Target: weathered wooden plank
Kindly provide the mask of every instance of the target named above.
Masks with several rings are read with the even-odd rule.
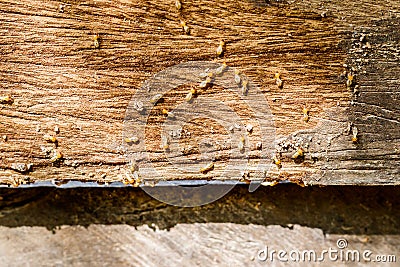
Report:
[[[397,262],[387,266],[397,266],[399,258],[400,192],[396,186],[374,187],[337,186],[303,188],[287,184],[274,187],[263,187],[249,194],[247,186],[238,186],[225,197],[213,203],[199,207],[185,208],[167,205],[147,195],[140,188],[102,188],[58,189],[34,188],[0,189],[0,258],[3,265],[21,266],[28,264],[32,266],[77,265],[120,265],[147,266],[206,265],[229,266],[280,265],[279,261],[258,261],[257,253],[266,246],[271,250],[314,250],[320,253],[324,249],[338,249],[336,241],[345,238],[348,242],[347,250],[371,250],[373,258],[377,255],[396,255]],[[342,261],[332,262],[327,258],[317,266],[345,266],[353,263]],[[357,265],[372,265],[362,259]],[[312,262],[304,262],[304,266],[314,266]]]
[[[199,92],[199,97],[213,97],[232,108],[243,124],[253,123],[255,132],[246,138],[247,152],[229,162],[249,159],[249,175],[245,180],[260,178],[260,172],[252,171],[262,159],[261,171],[268,170],[263,180],[290,180],[302,184],[399,184],[399,71],[400,53],[399,40],[400,4],[396,1],[364,1],[350,4],[339,1],[310,1],[306,4],[301,2],[229,1],[218,2],[202,0],[195,2],[182,2],[182,11],[175,10],[174,1],[141,1],[133,3],[121,1],[74,1],[62,3],[55,1],[3,1],[0,5],[1,18],[0,55],[0,96],[12,96],[13,101],[2,101],[0,133],[8,139],[2,141],[0,158],[1,184],[16,184],[49,179],[64,181],[73,180],[107,182],[132,180],[129,163],[133,158],[138,160],[140,176],[148,181],[171,179],[237,179],[222,173],[239,141],[234,139],[231,146],[212,148],[221,152],[214,162],[214,169],[204,175],[197,170],[214,159],[200,154],[202,140],[218,141],[229,137],[229,131],[209,120],[191,121],[186,126],[192,137],[180,139],[181,144],[193,147],[175,159],[159,148],[161,123],[167,121],[160,113],[163,108],[170,110],[182,102],[189,88],[202,80],[174,89],[153,109],[147,122],[145,139],[151,162],[162,173],[154,175],[143,165],[143,151],[130,151],[135,148],[124,143],[126,132],[124,125],[125,114],[133,95],[153,75],[177,64],[192,61],[226,62],[232,75],[234,67],[251,79],[250,89],[256,86],[261,90],[252,96],[267,99],[251,107],[244,105],[247,98],[215,86]],[[265,143],[261,153],[254,146],[265,134],[258,126],[271,122],[270,116],[254,119],[254,110],[261,110],[266,107],[271,111],[276,132],[276,144]],[[354,144],[348,131],[349,123],[359,130],[358,142]],[[218,58],[215,51],[222,38],[227,44],[223,57]],[[290,158],[300,145],[305,151],[304,159],[294,160]],[[285,86],[279,89],[273,75],[281,71]],[[57,135],[57,147],[43,139],[44,134]],[[281,156],[282,168],[269,163],[274,154]],[[355,73],[354,82],[346,88],[346,73]],[[184,34],[179,21],[184,20],[190,29],[190,35]],[[309,122],[303,120],[303,107],[309,108]],[[176,172],[187,165],[196,172]],[[29,171],[21,173],[25,166],[16,163],[33,164]],[[94,35],[99,35],[99,48],[94,47]],[[62,153],[62,159],[53,158],[56,151]],[[213,133],[201,134],[213,126]],[[56,125],[60,133],[53,133]],[[226,119],[227,113],[219,116]]]
[[[5,266],[50,266],[59,265],[80,266],[84,265],[131,266],[205,266],[209,265],[224,266],[282,266],[290,264],[300,266],[347,266],[351,264],[359,266],[368,266],[373,261],[380,260],[380,266],[398,266],[398,248],[400,244],[398,236],[384,235],[366,236],[329,234],[325,235],[319,230],[296,225],[291,229],[277,226],[242,225],[229,223],[211,224],[195,224],[179,225],[168,231],[154,230],[146,226],[136,228],[124,225],[92,225],[87,228],[76,226],[63,226],[54,234],[41,227],[26,227],[12,228],[0,227],[0,257]],[[292,255],[293,260],[287,255],[278,259],[277,252],[264,261],[262,253],[259,261],[258,253],[266,247],[270,250],[267,252],[283,250],[288,252],[295,251],[303,252],[314,251],[320,260],[309,259],[306,253],[305,260],[295,261],[296,254]],[[326,253],[324,258],[320,256],[324,249],[328,250],[339,251],[336,242],[345,239],[348,243],[350,248],[344,249],[345,253],[359,251],[360,261],[354,256],[340,258],[340,254],[331,255],[332,261]],[[367,258],[361,254],[365,251],[371,251]],[[303,257],[301,253],[299,258]]]

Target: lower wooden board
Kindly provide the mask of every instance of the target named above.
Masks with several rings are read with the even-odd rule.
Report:
[[[0,257],[6,266],[60,266],[64,265],[75,266],[89,265],[124,266],[210,266],[284,266],[296,264],[296,266],[346,266],[353,264],[359,266],[371,266],[371,261],[382,266],[398,266],[399,257],[397,252],[400,244],[400,237],[395,235],[384,235],[368,236],[324,234],[318,229],[303,227],[295,225],[290,229],[279,226],[271,226],[245,225],[226,223],[219,224],[205,223],[203,224],[179,225],[168,231],[154,230],[145,225],[137,228],[125,225],[93,225],[87,228],[76,226],[63,226],[54,234],[42,227],[24,227],[14,228],[0,227],[1,238]],[[349,248],[340,250],[337,245],[338,240],[342,242],[346,241]],[[280,250],[288,253],[279,260],[277,255]],[[330,250],[334,251],[330,259],[327,253],[323,254],[323,250]],[[267,251],[269,257],[264,260],[263,250]],[[313,255],[307,256],[315,250],[316,260]],[[351,254],[340,254],[339,250]],[[363,258],[363,252],[369,256]]]
[[[94,182],[101,184],[116,182],[153,185],[166,180],[266,181],[290,181],[303,185],[358,185],[399,184],[400,162],[399,124],[400,44],[400,5],[398,1],[379,1],[365,0],[350,4],[342,1],[224,1],[218,2],[205,0],[193,2],[182,1],[182,8],[177,10],[173,1],[142,1],[131,3],[120,1],[17,1],[7,0],[0,3],[0,179],[1,184],[15,186],[49,180],[59,183],[71,181]],[[205,77],[199,77],[203,71],[214,73],[210,85],[205,88],[198,87]],[[172,113],[182,125],[179,135],[167,128],[173,124]],[[221,77],[215,72],[224,61],[228,66]],[[193,101],[189,104],[184,99],[191,90],[195,91]],[[221,56],[215,52],[223,39],[225,43]],[[143,103],[147,108],[142,119],[137,119]],[[166,90],[159,101],[151,102],[161,90]],[[292,159],[300,147],[305,155]],[[197,118],[188,115],[200,110],[204,112]],[[248,92],[243,94],[243,81],[248,84]],[[192,64],[186,71],[177,67]],[[190,32],[184,33],[183,24],[189,27]],[[241,78],[239,85],[235,82],[235,74]],[[138,143],[133,139],[140,129]],[[278,84],[277,73],[284,84]],[[245,152],[239,152],[242,141]]]
[[[249,194],[247,186],[237,187],[220,200],[200,207],[186,208],[167,205],[152,198],[138,188],[95,188],[63,189],[41,188],[0,188],[0,258],[3,266],[80,266],[84,265],[131,266],[276,266],[293,266],[294,262],[281,262],[276,258],[271,263],[271,257],[262,262],[257,256],[267,245],[268,251],[315,250],[319,257],[321,252],[329,249],[346,252],[360,251],[360,261],[332,260],[328,257],[318,263],[313,260],[297,262],[297,266],[370,266],[374,264],[381,266],[398,266],[400,238],[400,192],[396,186],[377,186],[373,187],[351,186],[334,186],[301,188],[295,185],[287,184],[274,187],[263,187]],[[362,253],[367,250],[371,251],[371,260],[380,255],[385,256],[394,255],[397,259],[382,263],[368,262],[362,258]]]

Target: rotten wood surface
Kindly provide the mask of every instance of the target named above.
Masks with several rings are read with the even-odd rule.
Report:
[[[179,140],[181,154],[175,157],[160,149],[162,123],[167,121],[161,109],[179,112],[176,107],[181,104],[190,88],[197,88],[201,79],[174,88],[149,112],[145,134],[140,141],[144,146],[127,145],[124,140],[128,135],[126,124],[134,94],[158,73],[181,63],[199,61],[215,64],[225,62],[230,68],[226,71],[233,79],[234,67],[250,80],[249,95],[252,106],[246,106],[246,97],[237,92],[224,89],[216,85],[197,92],[196,99],[209,98],[221,101],[237,115],[240,123],[254,125],[253,133],[246,135],[244,159],[248,162],[249,175],[244,180],[259,179],[254,166],[261,162],[261,180],[288,180],[303,184],[399,184],[400,160],[399,126],[400,36],[400,3],[396,1],[377,1],[367,0],[350,3],[339,1],[207,1],[182,1],[182,10],[177,10],[173,1],[8,1],[0,1],[0,97],[10,96],[12,101],[2,98],[0,106],[0,133],[3,138],[0,144],[0,183],[15,185],[50,179],[63,182],[70,180],[107,182],[143,180],[147,182],[172,179],[235,179],[222,173],[228,163],[235,166],[238,158],[229,157],[241,136],[235,135],[230,145],[218,145],[232,135],[214,117],[186,122],[184,130],[192,134]],[[266,136],[259,125],[266,125],[275,131],[272,142],[263,143],[262,153],[256,149],[256,144]],[[156,175],[141,166],[145,149],[150,156],[148,161],[160,172]],[[202,140],[211,140],[211,153],[202,159]],[[222,58],[215,54],[221,39],[227,43]],[[205,173],[199,173],[199,168],[208,164],[213,159],[215,168]],[[291,159],[299,146],[305,150],[304,158]],[[270,163],[274,153],[280,157],[282,169]],[[274,79],[275,73],[281,73],[283,87],[279,89]],[[352,128],[358,128],[358,142],[352,143]],[[140,179],[132,175],[134,159],[138,166]],[[43,138],[47,134],[57,137],[56,145]],[[309,108],[309,121],[303,121],[303,107]],[[189,36],[181,29],[181,19],[190,28]],[[349,88],[346,83],[350,72],[356,75]],[[254,116],[258,110],[267,110],[264,117]],[[226,118],[231,114],[221,112],[220,117]],[[243,170],[236,169],[239,180]],[[189,171],[176,171],[188,167]]]

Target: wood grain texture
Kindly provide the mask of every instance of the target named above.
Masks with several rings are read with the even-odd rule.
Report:
[[[182,11],[175,10],[174,1],[141,1],[132,3],[127,1],[4,1],[0,3],[1,22],[0,33],[0,96],[12,95],[13,103],[0,103],[1,117],[0,134],[7,136],[7,140],[2,140],[0,150],[1,184],[16,184],[49,179],[61,181],[74,180],[106,182],[123,181],[129,168],[123,138],[125,112],[134,93],[153,75],[171,66],[190,61],[226,62],[231,68],[237,68],[257,85],[267,101],[258,105],[268,105],[274,118],[277,144],[293,142],[308,148],[303,161],[295,162],[290,158],[296,150],[291,146],[282,153],[282,169],[272,166],[265,180],[288,180],[303,184],[399,184],[399,81],[400,51],[399,42],[400,4],[396,1],[363,1],[349,4],[341,1],[242,1],[225,1],[219,2],[203,0],[190,2],[182,1]],[[162,171],[162,176],[143,177],[153,181],[169,179],[231,179],[217,174],[224,168],[224,160],[216,161],[214,170],[206,175],[195,174],[174,175],[176,167],[166,164],[157,156],[152,160]],[[158,105],[151,117],[156,121],[160,116],[157,110],[172,107],[182,99],[185,88],[180,88],[169,95],[163,105]],[[57,151],[61,151],[64,157],[56,163],[50,162],[55,145],[43,141],[43,134],[54,133],[54,126],[59,126]],[[188,130],[198,137],[211,122],[204,121],[200,123],[188,123]],[[230,94],[225,94],[215,86],[203,95],[214,95],[227,102],[237,100]],[[354,145],[346,131],[350,122],[359,129],[359,143]],[[358,92],[346,88],[346,71],[356,72],[355,82]],[[146,137],[150,140],[160,135],[158,125],[150,120],[149,130]],[[223,58],[217,58],[215,52],[221,38],[227,42]],[[285,83],[281,90],[277,87],[273,78],[276,72],[281,72]],[[33,164],[29,171],[22,173],[15,171],[16,163]],[[302,121],[302,110],[304,106],[310,107],[310,119],[308,123]],[[184,20],[190,28],[190,35],[185,35],[180,26],[180,20]],[[100,47],[95,49],[93,38],[98,33]],[[243,121],[247,120],[246,106],[243,113],[237,112]],[[249,161],[249,165],[257,163],[257,155]],[[149,152],[156,153],[155,142]],[[215,134],[225,135],[223,128]],[[249,180],[256,176],[250,173]],[[196,150],[191,156],[198,156]]]

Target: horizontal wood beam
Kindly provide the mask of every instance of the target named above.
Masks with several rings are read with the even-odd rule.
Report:
[[[16,185],[52,179],[58,182],[73,180],[107,183],[118,181],[138,185],[142,182],[153,184],[161,180],[241,180],[247,182],[255,179],[269,182],[287,180],[303,185],[355,184],[359,185],[400,184],[399,102],[400,58],[400,5],[398,1],[365,0],[354,3],[339,1],[218,1],[181,1],[182,9],[175,8],[175,1],[24,1],[7,0],[0,3],[0,135],[0,184]],[[208,62],[213,73],[224,61],[228,66],[223,75],[204,88],[200,88],[199,66],[189,77],[197,77],[170,90],[148,111],[139,145],[126,140],[134,135],[135,124],[129,124],[135,111],[135,97],[155,97],[158,87],[146,92],[146,85],[157,79],[163,86],[172,85],[170,76],[160,81],[161,75],[185,63],[195,61]],[[169,152],[162,140],[163,123],[168,122],[167,112],[179,112],[186,103],[185,98],[191,89],[196,89],[193,106],[202,99],[212,99],[226,107],[218,115],[185,121],[183,132],[191,134],[168,140]],[[232,89],[217,85],[218,79],[234,79],[236,70],[240,72],[241,84],[231,83]],[[234,125],[230,119],[236,116],[242,128],[230,130],[223,122]],[[248,80],[248,94],[242,96],[243,78]],[[236,153],[237,148],[244,136],[244,153]],[[205,111],[213,111],[215,106],[198,104]],[[231,174],[224,172],[228,166],[238,166]],[[222,39],[224,43],[220,56],[216,52]],[[252,131],[246,132],[245,125],[253,125]],[[200,170],[213,162],[208,170]]]

